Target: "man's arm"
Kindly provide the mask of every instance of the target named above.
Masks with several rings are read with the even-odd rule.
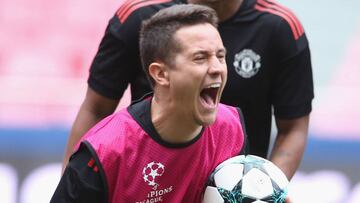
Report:
[[[120,100],[113,100],[100,95],[93,90],[89,86],[87,90],[86,96],[82,104],[72,127],[68,140],[62,165],[62,172],[63,172],[68,162],[69,158],[73,152],[74,147],[79,141],[84,134],[100,120],[114,112]]]
[[[309,115],[307,115],[302,117],[294,119],[289,120],[281,119],[276,119],[276,123],[278,131],[278,134],[272,151],[270,160],[280,168],[285,174],[289,180],[292,178],[299,166],[306,146],[307,141],[309,120]]]

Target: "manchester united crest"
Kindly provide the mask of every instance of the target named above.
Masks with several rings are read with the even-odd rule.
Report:
[[[241,77],[246,78],[250,78],[257,74],[261,66],[261,56],[255,53],[253,50],[249,49],[245,49],[235,55],[234,62],[233,64],[235,68],[235,70]]]

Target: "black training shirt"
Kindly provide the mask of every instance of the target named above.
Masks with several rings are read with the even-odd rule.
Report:
[[[311,111],[311,103],[314,96],[312,72],[309,44],[302,25],[293,13],[288,9],[271,0],[244,0],[238,12],[228,20],[220,23],[218,28],[227,51],[228,80],[222,98],[221,102],[227,104],[240,107],[243,111],[250,144],[250,153],[266,157],[270,136],[272,111],[277,118],[284,119],[293,119],[308,115]],[[129,83],[131,88],[132,100],[136,100],[151,90],[140,64],[138,45],[139,32],[141,21],[148,18],[158,10],[182,2],[178,1],[161,0],[135,1],[125,0],[109,23],[97,54],[92,64],[88,81],[89,87],[102,95],[112,99],[120,99]]]

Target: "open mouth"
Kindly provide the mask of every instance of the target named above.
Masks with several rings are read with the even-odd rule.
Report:
[[[221,84],[219,83],[214,83],[204,88],[200,93],[200,97],[205,107],[209,108],[213,108],[216,106],[218,93],[220,89]]]

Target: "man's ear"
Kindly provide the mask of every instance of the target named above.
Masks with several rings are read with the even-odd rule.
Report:
[[[153,79],[157,85],[161,85],[164,86],[169,85],[169,77],[167,68],[165,64],[160,62],[154,62],[149,65],[149,73],[150,75]]]

